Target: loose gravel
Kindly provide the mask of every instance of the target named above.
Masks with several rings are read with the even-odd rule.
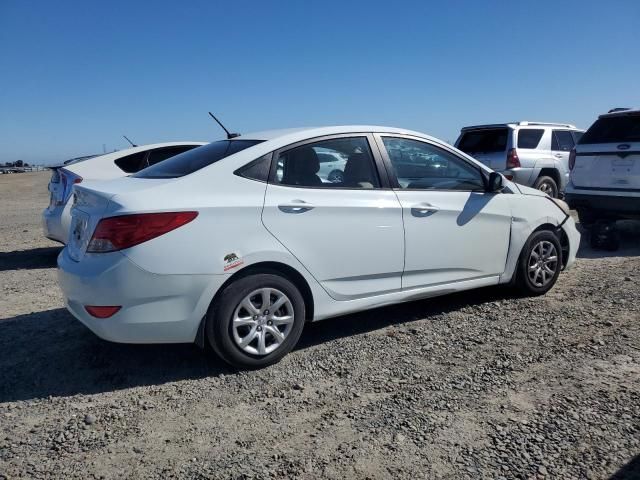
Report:
[[[189,345],[118,345],[101,341],[66,312],[56,284],[55,259],[60,247],[42,238],[38,215],[47,202],[47,174],[0,175],[0,478],[229,478],[323,478],[564,479],[637,478],[640,474],[640,307],[640,226],[631,222],[622,225],[623,247],[617,252],[596,252],[583,245],[575,268],[562,274],[556,287],[542,298],[522,298],[503,288],[486,289],[374,310],[308,325],[297,349],[278,364],[260,371],[240,372],[228,368],[211,355]]]

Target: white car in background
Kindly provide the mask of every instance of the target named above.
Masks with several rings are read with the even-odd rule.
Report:
[[[71,216],[69,200],[72,192],[72,186],[86,180],[102,180],[118,178],[137,172],[144,168],[176,155],[205,144],[204,142],[170,142],[139,146],[99,156],[80,157],[59,166],[51,167],[52,175],[48,187],[50,194],[50,205],[43,211],[42,218],[44,234],[47,238],[66,244],[67,240]]]
[[[103,182],[75,185],[69,244],[58,257],[59,280],[69,311],[102,339],[124,343],[208,342],[223,360],[240,367],[255,368],[275,363],[296,345],[305,323],[381,306],[491,285],[513,284],[529,295],[542,295],[554,285],[562,269],[573,265],[580,237],[566,205],[539,191],[514,184],[455,148],[421,133],[388,127],[342,126],[260,133],[214,142],[172,158],[129,177]],[[319,154],[329,151],[346,160],[341,183],[321,181]]]

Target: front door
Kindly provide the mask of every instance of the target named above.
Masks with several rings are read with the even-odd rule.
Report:
[[[396,182],[396,193],[402,206],[405,232],[405,266],[402,281],[402,288],[434,286],[461,281],[486,278],[488,282],[504,272],[509,245],[511,216],[507,195],[499,193],[486,193],[480,167],[447,150],[423,140],[405,137],[381,136],[379,142]]]

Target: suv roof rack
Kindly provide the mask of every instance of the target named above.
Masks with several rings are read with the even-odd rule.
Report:
[[[471,130],[488,129],[505,127],[514,126],[546,126],[559,127],[573,129],[577,129],[576,125],[565,123],[539,122],[525,121],[520,121],[518,122],[509,122],[494,124],[488,124],[467,126],[462,128],[462,130]]]
[[[543,122],[521,121],[516,124],[522,126],[536,125],[543,126],[555,126],[575,129],[576,127],[577,126],[571,124],[563,123]]]

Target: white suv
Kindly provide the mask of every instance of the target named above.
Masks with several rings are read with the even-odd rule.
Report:
[[[588,226],[599,220],[615,220],[629,218],[640,218],[640,110],[616,109],[599,117],[583,136],[571,153],[569,164],[571,171],[570,181],[566,190],[566,199],[572,208],[577,210],[581,224]]]
[[[569,153],[584,132],[570,124],[521,121],[501,124],[492,124],[464,127],[456,143],[456,147],[494,170],[504,174],[507,178],[517,183],[538,189],[556,199],[564,190],[569,178],[569,170],[568,165]]]

